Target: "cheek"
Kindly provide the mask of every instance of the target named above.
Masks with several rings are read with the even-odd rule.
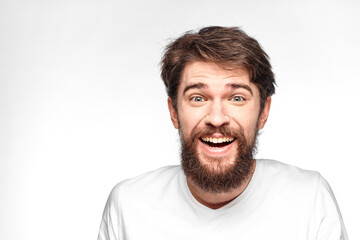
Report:
[[[258,112],[254,110],[255,111],[237,111],[238,114],[232,116],[233,120],[235,121],[237,125],[243,128],[246,138],[248,138],[253,137],[257,129],[258,115],[259,114],[254,114]]]
[[[199,126],[201,122],[204,117],[204,113],[200,108],[198,109],[190,108],[192,109],[182,107],[181,110],[180,112],[179,110],[179,120],[181,129],[183,134],[187,135],[185,136],[190,136],[191,132],[197,127]]]

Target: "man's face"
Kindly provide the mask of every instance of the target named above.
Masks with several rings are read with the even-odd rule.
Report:
[[[240,69],[234,70],[226,70],[213,63],[194,62],[186,65],[178,90],[177,111],[171,106],[171,99],[168,102],[171,118],[175,128],[179,129],[182,143],[182,162],[185,173],[201,187],[209,191],[228,191],[240,184],[245,177],[249,175],[253,161],[252,152],[255,144],[257,131],[264,127],[269,111],[271,99],[267,99],[263,110],[260,114],[260,102],[259,91],[256,85],[251,83],[248,72]],[[231,184],[234,175],[241,175],[239,180]],[[228,188],[221,189],[221,185],[228,185]],[[208,179],[208,183],[203,183],[201,179]]]

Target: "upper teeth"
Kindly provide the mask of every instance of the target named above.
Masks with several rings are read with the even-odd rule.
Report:
[[[230,142],[234,140],[234,138],[232,137],[215,138],[209,137],[202,137],[202,140],[206,142],[217,143]]]

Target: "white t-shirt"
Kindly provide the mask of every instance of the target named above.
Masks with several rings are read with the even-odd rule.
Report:
[[[199,203],[192,195],[187,185],[185,176],[180,166],[168,166],[119,183],[113,189],[106,204],[99,232],[98,240],[142,240],[146,239],[167,240],[175,239],[188,240],[196,239],[217,240],[221,239],[268,240],[344,240],[348,239],[339,209],[330,187],[326,181],[316,172],[304,170],[272,160],[257,160],[256,169],[250,183],[242,194],[226,205],[216,210],[211,209]]]

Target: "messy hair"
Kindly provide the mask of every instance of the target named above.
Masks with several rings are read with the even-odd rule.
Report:
[[[173,107],[177,110],[177,95],[179,86],[185,66],[189,63],[197,61],[209,62],[214,63],[226,69],[244,69],[248,71],[250,77],[250,81],[256,85],[259,89],[260,95],[260,108],[262,111],[267,98],[275,93],[275,81],[268,55],[265,52],[254,38],[250,37],[243,31],[236,27],[224,27],[213,26],[200,29],[198,32],[191,31],[187,32],[172,42],[166,47],[161,63],[161,77],[166,87],[167,95],[171,98]]]

